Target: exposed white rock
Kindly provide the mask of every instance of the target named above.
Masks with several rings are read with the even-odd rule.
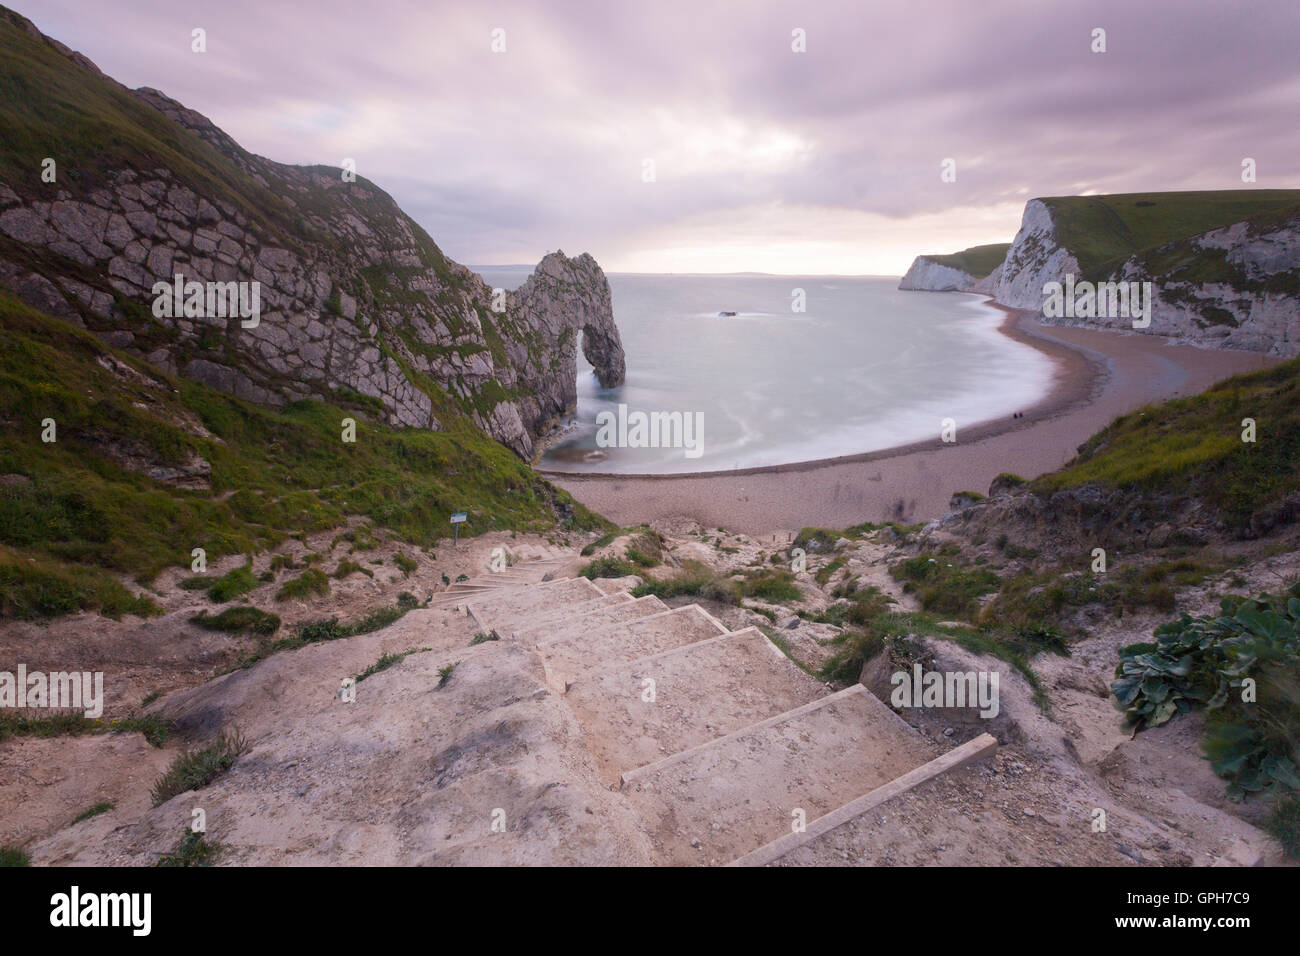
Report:
[[[1243,221],[1171,244],[1185,249],[1190,256],[1223,253],[1232,281],[1188,282],[1149,273],[1139,253],[1102,281],[1152,282],[1154,294],[1150,327],[1134,330],[1130,320],[1107,317],[1043,318],[1044,323],[1125,330],[1170,337],[1186,344],[1257,351],[1288,358],[1300,355],[1300,301],[1293,281],[1288,285],[1277,280],[1300,269],[1300,221],[1294,219],[1261,230]],[[1047,283],[1064,283],[1069,275],[1082,279],[1082,271],[1075,255],[1059,241],[1050,204],[1036,198],[1026,204],[1020,229],[1003,262],[990,276],[981,280],[922,255],[916,259],[898,288],[911,290],[980,292],[1004,305],[1043,314]]]
[[[902,279],[898,287],[900,290],[915,291],[956,291],[967,292],[972,291],[977,280],[967,272],[951,266],[941,264],[926,256],[918,256]]]

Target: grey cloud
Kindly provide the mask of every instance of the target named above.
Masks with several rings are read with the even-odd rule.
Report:
[[[1260,161],[1261,185],[1300,186],[1300,157],[1295,132],[1300,5],[1281,0],[1216,5],[1171,0],[1068,2],[732,2],[585,3],[568,0],[521,2],[251,2],[46,0],[24,14],[128,85],[153,85],[209,116],[248,148],[282,161],[335,163],[355,154],[364,174],[391,192],[449,253],[464,261],[528,261],[558,246],[616,253],[670,227],[773,203],[909,217],[1088,189],[1107,191],[1232,187],[1243,155]],[[785,135],[810,146],[787,161],[751,161],[746,135],[759,146]],[[729,122],[742,132],[738,155],[710,141]],[[210,53],[198,58],[188,50],[189,28],[207,28]],[[489,29],[505,26],[510,52],[496,58],[488,51]],[[660,180],[652,186],[639,182],[640,161],[657,156]],[[1108,30],[1108,53],[1089,53],[1089,33],[1097,25]],[[939,183],[939,161],[958,159],[958,183]],[[809,53],[790,52],[793,27],[807,29]]]

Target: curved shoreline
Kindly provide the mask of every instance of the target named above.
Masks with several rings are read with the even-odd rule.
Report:
[[[721,526],[753,535],[789,532],[808,525],[843,528],[865,521],[918,521],[944,515],[953,492],[964,490],[985,492],[996,475],[1011,471],[1029,479],[1061,467],[1074,456],[1079,445],[1119,415],[1182,394],[1194,394],[1231,375],[1276,365],[1279,361],[1256,353],[1208,349],[1173,343],[1162,337],[1083,328],[1040,325],[1035,314],[999,307],[1007,316],[1000,328],[1007,335],[1041,350],[1057,363],[1057,378],[1046,396],[1020,419],[1002,417],[960,429],[955,444],[933,440],[836,458],[728,471],[643,475],[544,471],[546,477],[585,505],[624,526],[655,520],[691,520],[707,527]]]
[[[1089,401],[1103,390],[1110,372],[1109,362],[1101,353],[1041,336],[1028,327],[1036,318],[1035,313],[1006,307],[985,295],[987,305],[1005,313],[999,332],[1014,340],[1037,349],[1051,359],[1055,367],[1053,380],[1046,393],[1039,401],[1025,409],[1022,418],[1006,416],[983,420],[961,428],[962,441],[978,441],[1058,415]],[[807,471],[832,465],[880,460],[936,447],[937,439],[910,442],[872,451],[787,463],[693,472],[657,473],[571,471],[533,467],[550,481],[643,480],[675,480]]]

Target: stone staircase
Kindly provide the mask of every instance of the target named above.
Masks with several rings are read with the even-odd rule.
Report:
[[[466,602],[473,597],[542,582],[558,577],[570,575],[580,565],[581,559],[573,549],[541,545],[524,544],[507,548],[511,563],[499,571],[487,571],[471,579],[451,583],[446,590],[435,595],[429,607],[463,608]]]
[[[636,598],[623,589],[607,593],[594,582],[561,570],[570,558],[562,552],[524,556],[512,568],[453,586],[443,599],[469,615],[480,629],[529,647],[540,655],[550,687],[563,695],[582,728],[603,783],[622,790],[641,815],[659,864],[688,865],[768,862],[872,806],[907,787],[990,752],[996,743],[986,735],[938,759],[931,745],[860,684],[836,693],[795,665],[756,627],[732,632],[697,604],[670,609],[655,596]]]

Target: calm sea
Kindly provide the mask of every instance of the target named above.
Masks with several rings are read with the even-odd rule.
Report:
[[[588,363],[579,355],[578,406],[564,437],[544,455],[543,469],[640,474],[706,471],[789,463],[878,450],[938,436],[943,418],[954,418],[958,429],[1025,409],[1047,393],[1054,367],[1043,354],[996,331],[1004,316],[973,294],[898,292],[896,278],[609,274],[614,312],[627,358],[627,381],[613,390],[600,389]],[[701,454],[691,458],[683,447],[597,447],[598,414],[625,411],[702,413]],[[488,284],[513,289],[527,278],[529,267],[478,267]],[[803,290],[807,310],[792,311],[795,290]]]

